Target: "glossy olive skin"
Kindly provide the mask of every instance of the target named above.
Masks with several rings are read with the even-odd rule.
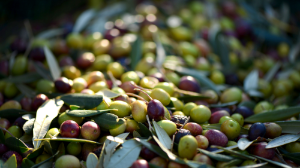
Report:
[[[81,134],[83,138],[90,140],[96,140],[100,135],[100,127],[95,122],[89,121],[85,123],[84,123],[81,128]]]
[[[264,137],[266,133],[266,128],[264,124],[262,123],[258,123],[260,122],[256,123],[255,123],[250,127],[248,135],[249,135],[248,138],[251,141],[257,139],[259,137]]]
[[[139,159],[135,161],[131,166],[131,168],[149,168],[148,162],[146,160],[142,159]]]
[[[31,105],[31,110],[36,111],[44,102],[48,100],[48,97],[47,96],[43,94],[40,94],[36,96],[33,101]]]
[[[235,109],[234,113],[239,113],[240,114],[245,118],[246,118],[254,114],[252,110],[249,108],[245,106],[239,106]]]
[[[154,119],[156,121],[162,120],[164,116],[164,108],[163,104],[158,100],[154,99],[150,101],[149,102],[147,108],[147,110],[149,117],[151,120]]]
[[[45,54],[43,48],[39,47],[38,47],[31,49],[31,50],[29,54],[30,59],[37,61],[43,62],[45,59]]]
[[[25,97],[21,99],[20,103],[22,107],[22,109],[27,111],[31,111],[31,105],[33,101],[31,98]]]
[[[60,92],[65,93],[69,92],[72,88],[73,83],[70,79],[69,81],[66,77],[61,77],[54,82],[56,90]]]
[[[274,148],[266,149],[267,143],[265,142],[258,142],[260,143],[256,143],[252,145],[251,144],[250,153],[267,159],[273,159],[275,155],[276,151]]]
[[[146,160],[149,161],[158,156],[158,155],[149,149],[144,146],[143,145],[141,152],[140,151],[140,156]],[[156,143],[153,141],[149,141],[150,144],[151,142],[151,146],[152,146],[156,145],[157,147]]]
[[[179,88],[179,89],[195,92],[199,93],[200,91],[200,86],[199,84],[193,77],[189,76],[185,76],[181,78],[178,86]]]
[[[268,138],[274,139],[275,138],[281,135],[282,131],[282,128],[278,124],[270,122],[266,122],[268,123],[264,123],[264,124],[266,128],[266,132],[265,137]]]
[[[73,138],[77,138],[78,137],[80,133],[80,129],[78,124],[74,121],[70,120],[66,120],[68,121],[63,122],[60,127],[60,135],[63,137]]]
[[[205,134],[205,136],[208,140],[210,145],[222,146],[225,147],[227,145],[228,141],[228,139],[225,134],[218,130],[212,129],[210,130],[208,130]]]

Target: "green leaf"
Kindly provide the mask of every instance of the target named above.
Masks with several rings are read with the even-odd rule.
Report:
[[[239,138],[238,144],[237,144],[240,150],[244,150],[248,148],[251,144],[255,142],[255,139],[254,141],[250,141],[246,138],[241,138],[240,140]]]
[[[156,45],[156,62],[155,62],[158,69],[161,69],[162,67],[163,62],[165,61],[166,55],[165,50],[159,38],[158,34],[154,34],[154,38]]]
[[[290,62],[292,63],[295,62],[296,59],[299,54],[300,50],[300,44],[299,35],[298,38],[298,42],[295,44],[293,46],[290,50],[289,55],[288,57]]]
[[[238,103],[238,101],[232,101],[234,102],[230,102],[221,104],[211,104],[208,106],[214,108],[221,107],[226,107],[234,105]]]
[[[149,167],[152,168],[161,168],[161,167],[156,165],[149,162],[148,163]]]
[[[60,157],[66,154],[66,150],[65,146],[63,142],[62,141],[59,145],[57,150],[60,152],[55,156],[55,160],[56,160]]]
[[[284,157],[291,160],[297,164],[299,165],[300,163],[300,153],[299,152],[297,153],[291,153],[283,154]]]
[[[168,159],[169,158],[167,154],[158,146],[150,143],[145,140],[137,138],[135,138],[136,141],[140,143],[147,148],[153,152],[157,154],[161,157],[165,159]]]
[[[106,109],[104,110],[71,110],[66,112],[66,114],[70,115],[68,116],[81,117],[88,117],[95,116],[100,114],[109,112],[110,111],[114,111],[118,109]]]
[[[300,107],[298,106],[294,106],[296,107],[292,107],[284,109],[269,111],[253,115],[245,119],[245,122],[251,123],[260,122],[266,122],[281,121],[289,118],[295,115],[300,114]]]
[[[239,166],[239,168],[254,168],[263,167],[267,165],[269,163],[265,162],[263,163],[256,164],[252,165],[244,166]]]
[[[225,167],[229,167],[238,165],[242,163],[244,161],[240,159],[234,159],[230,161],[225,163],[223,166]]]
[[[14,83],[30,83],[38,80],[41,79],[41,75],[40,75],[36,72],[29,72],[31,73],[26,73],[22,75],[16,76],[12,76],[8,78],[3,79],[4,81]]]
[[[52,138],[36,139],[33,141],[61,141],[70,142],[74,142],[87,143],[98,144],[100,145],[101,143],[94,141],[85,139],[71,138],[58,137],[54,137]]]
[[[269,148],[273,148],[277,147],[293,142],[297,141],[300,137],[300,134],[286,134],[288,135],[283,135],[276,138],[270,141],[266,147],[267,149]]]
[[[273,123],[277,123],[282,129],[282,133],[287,133],[296,134],[300,132],[300,121],[298,120],[294,120],[296,121],[276,121]]]
[[[142,47],[143,41],[141,36],[139,35],[137,35],[137,38],[134,43],[133,42],[131,49],[132,47],[130,54],[130,59],[131,61],[130,66],[132,70],[135,70],[135,68],[138,63],[141,59],[142,55]]]
[[[204,154],[208,156],[213,159],[218,160],[216,161],[228,162],[234,159],[233,157],[225,155],[215,153],[207,151],[208,150],[205,150],[198,148],[198,152],[199,151]]]
[[[102,113],[102,114],[92,117],[93,120],[102,128],[109,129],[113,129],[123,124],[124,122],[123,120],[119,120],[117,116],[111,113]]]
[[[35,37],[38,39],[47,39],[62,35],[66,32],[65,31],[63,28],[55,28],[57,29],[52,29],[44,31],[40,33]]]
[[[233,145],[235,146],[231,146],[224,148],[230,150],[231,150],[239,147],[237,146],[239,145]],[[217,150],[211,151],[214,153],[221,153],[225,151],[222,149]]]
[[[275,161],[263,158],[264,157],[258,157],[260,156],[252,155],[257,158],[268,162],[277,166],[284,168],[292,168],[292,167],[282,163]]]
[[[106,167],[110,161],[111,159],[111,157],[115,151],[115,150],[120,144],[124,143],[124,142],[126,138],[129,134],[130,133],[124,133],[115,137],[109,136],[107,138],[104,143],[103,148],[102,147],[103,152],[101,152],[101,154],[99,158],[98,165],[100,165],[102,167]]]
[[[22,161],[22,168],[30,168],[35,165],[35,163],[27,158],[24,158]]]
[[[10,137],[6,139],[5,142],[6,146],[11,150],[15,151],[19,153],[24,153],[28,151],[29,149],[22,141],[14,137]]]
[[[162,145],[168,149],[171,149],[172,140],[171,139],[164,129],[159,126],[154,120],[153,123],[153,124],[156,134],[157,135],[159,140],[162,144]]]
[[[25,122],[24,126],[23,124],[23,129],[26,134],[32,134],[33,133],[33,129],[35,121],[35,118],[33,118]]]
[[[23,136],[19,138],[19,139],[25,143],[31,143],[32,141],[33,136],[32,135],[24,134]]]
[[[137,129],[137,132],[143,137],[147,137],[147,138],[152,136],[152,133],[150,131],[143,123],[139,122],[138,125],[139,129]]]
[[[39,168],[49,168],[53,166],[53,161],[49,160],[50,161],[45,162],[38,167]]]
[[[38,110],[37,109],[35,124],[34,122],[33,135],[33,140],[43,138],[46,134],[49,128],[52,121],[58,114],[60,110],[60,109],[64,103],[62,100],[56,99],[51,99],[49,100],[48,100],[40,106]],[[39,141],[33,141],[33,144],[36,150],[38,148],[41,142]]]
[[[3,167],[4,165],[4,168],[17,168],[17,164],[16,155],[14,154],[4,163]]]
[[[97,156],[93,153],[90,153],[87,158],[86,163],[87,168],[96,168],[98,160]]]
[[[278,62],[265,74],[264,79],[265,81],[270,82],[274,77],[277,72],[280,68],[281,67],[281,63],[279,62]]]
[[[200,96],[195,96],[185,95],[187,96],[182,96],[178,97],[179,100],[190,101],[200,100],[207,99],[207,97],[206,96],[198,95]]]
[[[188,75],[193,77],[198,80],[201,84],[213,90],[218,94],[220,94],[220,92],[217,87],[212,81],[202,74],[201,75],[201,71],[193,70],[195,69],[190,69],[182,67],[177,67],[176,66],[175,71],[183,75]]]
[[[134,129],[133,133],[132,133],[134,138],[141,137],[143,137],[135,130]]]
[[[28,159],[34,159],[42,154],[44,150],[44,145],[42,145],[37,149],[35,150],[26,157]]]
[[[139,155],[142,148],[142,147],[139,143],[134,140],[129,140],[122,144],[123,147],[116,151],[111,158],[106,168],[125,167],[129,167],[131,166],[133,162],[137,160]]]
[[[89,95],[77,93],[73,93],[71,94],[66,94],[61,96],[60,99],[64,101],[66,104],[71,105],[77,105],[84,109],[91,109],[96,107],[102,102],[103,98],[103,96],[101,95]]]
[[[80,108],[80,106],[74,105],[70,105],[70,109],[73,110],[81,109]]]
[[[93,17],[95,16],[96,12],[94,9],[89,9],[87,10],[82,13],[81,14],[77,19],[73,28],[73,33],[78,33],[82,31],[88,24]]]
[[[53,79],[51,75],[51,72],[43,66],[41,64],[34,62],[33,63],[34,67],[36,71],[39,75],[45,79],[52,81],[53,81]]]
[[[42,165],[47,162],[54,158],[55,156],[59,154],[59,151],[56,152],[56,153],[47,159],[33,166],[32,167],[32,168],[36,168],[40,166],[41,165]]]
[[[97,93],[97,94],[102,93],[103,95],[104,96],[110,98],[110,99],[120,96],[120,94],[118,93],[116,93],[108,89],[104,89],[98,92]]]
[[[16,109],[7,109],[5,110],[0,110],[0,117],[3,118],[7,118],[11,119],[12,118],[16,118],[22,116],[22,115],[30,113],[31,112],[24,111],[26,110]]]
[[[213,148],[216,148],[224,150],[225,152],[232,155],[233,156],[238,157],[242,159],[246,159],[255,161],[257,159],[253,157],[242,153],[240,152],[235,151],[230,149],[218,146],[213,146]]]
[[[3,131],[4,130],[0,130],[0,143],[5,144],[5,137]]]
[[[253,70],[253,71],[249,73],[247,77],[245,78],[244,83],[244,90],[248,92],[248,91],[253,90],[257,90],[258,88],[258,81],[259,77],[258,70]]]
[[[52,76],[52,78],[54,81],[58,79],[61,75],[61,71],[56,59],[52,52],[51,52],[47,46],[44,46],[44,51],[47,62]]]

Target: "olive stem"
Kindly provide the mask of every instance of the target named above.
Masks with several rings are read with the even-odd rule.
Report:
[[[150,95],[146,93],[146,92],[141,89],[137,88],[133,89],[136,90],[143,92],[150,100],[153,100],[152,96],[151,98]]]
[[[150,120],[148,116],[149,115],[146,115],[147,121],[149,125],[149,129],[152,133],[154,131],[151,125]]]
[[[275,153],[282,163],[283,162],[285,164],[287,164],[280,153],[278,149],[276,147],[276,151],[278,152]]]
[[[175,139],[175,134],[173,134],[172,139],[171,148],[171,152],[173,152],[174,141]]]
[[[111,87],[113,88],[117,87],[116,80],[111,71],[108,71],[107,73],[112,82],[113,86]]]
[[[141,100],[145,101],[147,103],[149,102],[142,97],[138,95],[131,93],[125,93],[129,96],[131,96],[139,98]]]
[[[15,136],[6,129],[0,126],[0,129],[6,132],[7,133],[9,133],[12,137],[17,138]]]

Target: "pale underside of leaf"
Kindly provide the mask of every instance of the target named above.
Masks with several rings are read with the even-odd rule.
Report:
[[[286,134],[288,135],[283,135],[276,138],[271,141],[270,141],[266,147],[267,149],[269,148],[273,148],[277,147],[293,142],[297,141],[300,137],[300,134]]]
[[[171,149],[172,140],[171,139],[164,129],[163,129],[154,121],[153,120],[153,125],[155,129],[156,134],[157,134],[159,140],[162,144],[162,145],[168,149]]]
[[[253,71],[249,73],[247,77],[245,78],[244,83],[244,89],[247,91],[252,90],[256,90],[258,87],[258,82],[259,76],[257,75],[259,75],[257,70],[253,70]]]
[[[86,163],[87,168],[96,168],[98,160],[97,156],[93,153],[90,153],[87,158]]]
[[[44,50],[47,62],[52,76],[53,80],[57,80],[61,75],[61,71],[59,66],[54,55],[53,54],[46,45],[45,47],[44,45]]]
[[[246,149],[253,143],[255,142],[253,141],[249,141],[249,140],[245,138],[241,138],[238,142],[238,144],[237,144],[239,149],[241,150],[245,150]]]

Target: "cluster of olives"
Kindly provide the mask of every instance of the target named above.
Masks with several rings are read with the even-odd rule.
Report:
[[[38,94],[34,97],[25,97],[15,83],[5,79],[0,79],[0,116],[1,110],[12,109],[22,109],[29,112],[36,112],[43,103],[52,98],[55,93],[59,95],[77,93],[93,95],[108,89],[117,94],[114,98],[103,97],[103,101],[93,110],[103,110],[112,109],[108,112],[116,115],[124,123],[113,129],[102,128],[89,117],[75,117],[69,115],[65,112],[71,109],[65,103],[44,138],[60,137],[84,139],[104,143],[107,136],[116,136],[126,132],[130,133],[127,139],[133,138],[141,123],[149,129],[153,120],[174,140],[173,153],[180,157],[218,167],[223,167],[227,162],[218,162],[203,153],[199,153],[198,148],[209,151],[217,150],[216,146],[224,147],[235,146],[240,138],[246,138],[251,141],[258,139],[246,150],[236,150],[244,154],[251,154],[272,160],[281,162],[282,158],[277,157],[275,148],[266,149],[267,139],[274,139],[282,134],[282,128],[274,122],[258,123],[245,123],[244,119],[256,114],[268,111],[288,108],[284,100],[300,87],[300,71],[296,68],[285,78],[280,78],[278,74],[271,82],[262,79],[277,61],[287,61],[286,57],[289,52],[289,45],[285,43],[278,44],[277,49],[269,47],[265,50],[262,58],[258,58],[245,68],[240,65],[252,59],[246,53],[253,45],[251,39],[253,35],[250,24],[244,19],[245,14],[244,10],[233,2],[227,1],[220,3],[220,16],[217,20],[221,30],[228,40],[228,45],[230,50],[229,59],[232,66],[238,67],[236,72],[225,73],[219,57],[212,51],[209,41],[209,31],[214,24],[204,14],[206,9],[203,2],[194,1],[183,7],[175,15],[168,18],[166,22],[168,28],[160,27],[163,20],[159,11],[154,5],[144,4],[138,5],[136,9],[137,14],[131,16],[134,23],[128,24],[120,18],[113,21],[106,22],[105,26],[106,32],[102,34],[98,32],[86,35],[79,33],[72,33],[66,34],[66,39],[58,38],[53,40],[33,39],[29,55],[25,55],[28,39],[16,38],[10,45],[11,51],[18,54],[11,65],[8,60],[0,60],[0,73],[5,76],[16,77],[29,73],[39,72],[41,67],[47,70],[50,66],[47,62],[43,46],[48,46],[56,57],[58,64],[62,71],[61,77],[55,80],[48,78],[39,79],[24,83]],[[71,167],[80,167],[80,160],[86,161],[87,157],[91,152],[99,156],[102,151],[103,145],[74,142],[53,143],[64,152],[53,159],[56,168]],[[13,136],[22,140],[27,139],[26,145],[33,149],[32,138],[32,133],[25,133],[22,128],[27,120],[20,117],[16,119],[7,118],[0,118],[0,126],[4,131],[6,139]],[[143,145],[139,159],[132,164],[131,168],[140,168],[149,167],[148,163],[167,168],[182,167],[188,166],[161,157]],[[170,63],[173,66],[181,66],[193,68],[197,70],[209,72],[209,80],[216,85],[221,85],[227,87],[219,94],[214,90],[205,87],[193,76],[183,76],[167,67]],[[240,88],[245,78],[254,68],[259,70],[258,91],[262,93],[263,97],[254,97]],[[164,46],[171,46],[173,55],[169,54],[164,61],[162,71],[155,66],[157,44],[154,37],[157,33]],[[128,56],[133,48],[133,43],[137,38],[138,33],[144,41],[141,46],[141,58],[134,69],[129,68],[130,63]],[[15,154],[19,168],[27,155],[10,150],[5,144],[0,144],[0,154],[4,162],[11,156]],[[285,145],[285,150],[292,153],[300,151],[300,142],[294,142]],[[44,153],[35,159],[35,165],[51,157],[50,153],[45,149]],[[200,94],[205,97],[197,100],[181,99],[184,94],[191,95]],[[245,160],[234,166],[243,166],[257,164],[257,161]],[[285,159],[286,165],[299,166],[292,161]],[[201,38],[193,39],[193,32],[201,33]],[[216,104],[232,103],[236,103],[216,108]],[[213,124],[221,127],[218,129],[208,127]],[[298,116],[294,116],[288,120],[299,120]],[[150,138],[149,143],[158,145],[154,140]],[[138,25],[138,30],[134,26]]]

